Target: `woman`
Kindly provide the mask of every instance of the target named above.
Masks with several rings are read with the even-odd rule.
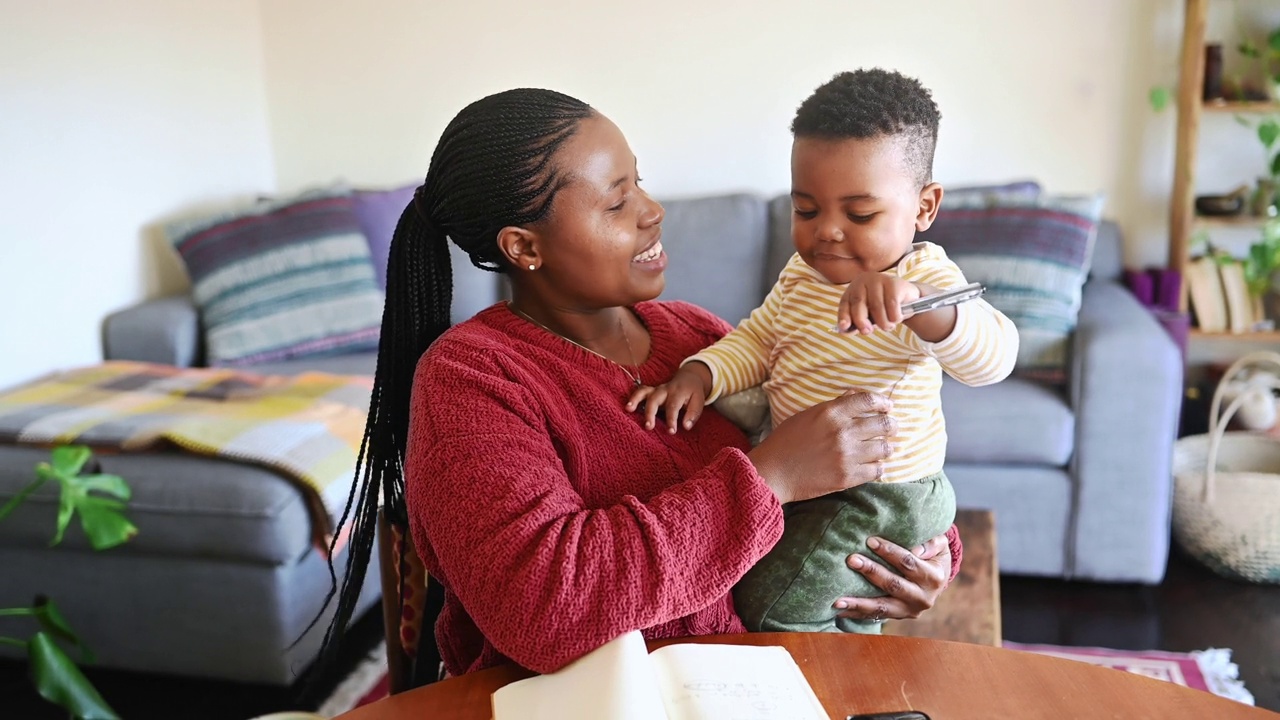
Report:
[[[783,504],[834,492],[876,478],[894,429],[884,398],[854,393],[795,415],[752,450],[740,431],[711,411],[691,431],[675,434],[645,428],[643,415],[623,408],[634,386],[665,382],[683,359],[731,329],[709,313],[687,304],[653,302],[663,290],[662,208],[640,188],[635,159],[619,129],[583,102],[552,91],[525,89],[485,97],[462,110],[447,127],[434,152],[426,180],[401,218],[392,243],[381,345],[369,417],[349,570],[331,633],[347,624],[368,560],[379,493],[393,516],[407,522],[427,570],[447,591],[435,632],[447,672],[458,675],[509,660],[538,672],[551,672],[622,633],[640,628],[650,638],[741,632],[729,589],[781,536]],[[854,554],[849,563],[890,596],[837,601],[850,618],[914,618],[933,603],[958,566],[960,545],[953,529],[912,552],[882,542],[877,552],[902,572],[901,578]],[[509,274],[513,297],[450,329],[451,282],[448,237],[480,268]]]

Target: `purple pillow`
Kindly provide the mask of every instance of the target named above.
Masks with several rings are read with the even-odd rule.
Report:
[[[378,286],[385,291],[386,285],[386,271],[391,241],[396,226],[402,213],[412,200],[417,183],[399,188],[388,190],[357,190],[353,196],[353,209],[360,227],[368,243]]]

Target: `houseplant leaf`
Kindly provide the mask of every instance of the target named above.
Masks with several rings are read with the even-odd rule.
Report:
[[[73,477],[78,475],[93,454],[88,447],[81,445],[68,445],[54,448],[51,453],[51,465],[54,472],[63,477]]]
[[[1280,137],[1280,123],[1272,119],[1268,119],[1259,124],[1257,130],[1257,136],[1267,150],[1272,148],[1277,138]]]
[[[1280,152],[1274,157],[1272,158],[1271,165],[1271,172],[1273,176],[1280,175]]]
[[[138,529],[123,515],[124,503],[116,500],[85,495],[78,500],[76,507],[80,514],[82,527],[94,550],[105,550],[125,543],[138,533]]]
[[[40,695],[47,700],[64,708],[76,718],[83,720],[120,720],[119,716],[110,708],[89,681],[49,635],[39,631],[28,643],[28,659],[34,684]]]
[[[1272,31],[1268,37],[1268,47],[1274,52],[1280,52],[1280,28]]]
[[[60,640],[74,645],[85,662],[93,662],[93,655],[72,629],[64,617],[50,599],[43,597],[37,597],[33,609],[33,615],[41,627],[43,631]]]
[[[88,492],[94,491],[101,492],[126,501],[131,498],[131,489],[121,476],[106,474],[96,474],[75,477],[70,480]]]

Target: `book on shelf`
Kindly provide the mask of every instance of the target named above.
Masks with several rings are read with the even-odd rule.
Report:
[[[672,644],[649,653],[638,630],[622,636],[585,655],[559,671],[514,682],[495,691],[492,696],[494,720],[710,720],[721,718],[748,718],[755,720],[825,720],[828,716],[791,654],[784,647],[689,643]]]
[[[1228,329],[1228,311],[1220,273],[1215,258],[1210,256],[1202,256],[1189,262],[1186,269],[1186,281],[1192,309],[1195,315],[1198,327],[1204,332],[1222,332]]]
[[[1242,261],[1232,259],[1220,262],[1218,266],[1228,319],[1227,328],[1231,333],[1243,333],[1252,331],[1261,318],[1256,313],[1257,304],[1249,290]]]

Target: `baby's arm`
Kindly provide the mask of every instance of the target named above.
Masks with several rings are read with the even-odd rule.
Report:
[[[641,387],[633,392],[626,405],[628,412],[637,411],[643,401],[647,428],[653,429],[659,410],[665,406],[665,417],[669,433],[675,433],[681,424],[686,429],[692,428],[701,415],[704,405],[726,395],[735,393],[763,383],[769,374],[769,357],[775,341],[775,323],[786,292],[794,283],[789,264],[761,306],[757,308],[732,331],[716,343],[685,360],[671,380],[656,387]],[[678,422],[680,412],[687,407],[682,423]]]
[[[1019,341],[1016,327],[1005,315],[984,300],[979,299],[924,313],[904,321],[915,337],[917,349],[935,357],[946,372],[957,380],[971,386],[992,384],[1004,379],[1011,373],[1018,353]],[[929,245],[926,249],[908,256],[900,270],[902,276],[919,286],[923,295],[962,286],[968,283],[959,267],[947,258],[940,247]]]

